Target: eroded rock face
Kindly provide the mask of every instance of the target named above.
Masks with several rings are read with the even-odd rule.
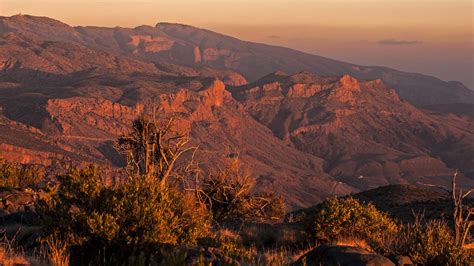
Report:
[[[289,144],[326,160],[326,171],[343,182],[362,189],[395,183],[449,184],[442,179],[451,176],[452,171],[438,154],[446,156],[449,152],[444,151],[447,147],[446,142],[464,143],[469,149],[473,149],[472,141],[474,136],[468,123],[464,123],[466,131],[446,124],[442,118],[432,116],[414,107],[399,97],[395,90],[385,85],[381,80],[365,81],[346,75],[339,77],[325,78],[306,72],[302,72],[294,75],[279,73],[269,75],[251,84],[232,89],[233,96],[241,102],[252,116],[270,128],[274,134]],[[466,173],[472,172],[471,167],[461,162]],[[462,152],[457,150],[458,161],[463,159]]]
[[[11,145],[14,149],[8,158],[18,161],[50,164],[56,155],[67,157],[67,160],[81,160],[102,163],[118,162],[117,154],[112,146],[119,135],[128,133],[133,119],[142,114],[152,115],[154,107],[159,120],[164,120],[174,115],[174,130],[191,136],[192,145],[199,145],[197,157],[204,168],[209,169],[217,167],[228,149],[239,151],[243,163],[248,166],[257,178],[257,189],[262,190],[272,189],[284,196],[291,207],[308,206],[332,194],[341,195],[355,191],[353,187],[343,184],[339,185],[323,171],[323,160],[290,147],[274,136],[270,130],[253,119],[245,110],[243,106],[234,99],[222,80],[197,78],[159,78],[153,75],[150,80],[146,79],[135,80],[135,77],[123,75],[116,84],[91,88],[116,77],[95,77],[83,80],[83,84],[76,85],[75,92],[80,92],[81,96],[61,94],[62,97],[54,97],[61,87],[54,87],[47,91],[48,94],[31,96],[30,90],[35,88],[21,88],[19,93],[15,94],[20,104],[15,104],[15,110],[10,110],[12,102],[2,102],[11,119],[17,119],[17,114],[27,114],[32,105],[42,111],[41,116],[35,113],[36,118],[21,120],[38,132],[38,142],[43,143],[45,154],[40,156],[32,151],[31,156],[27,156],[29,150],[19,153],[17,147],[22,143],[13,141]],[[33,122],[42,119],[41,123]]]
[[[36,164],[48,166],[52,164],[53,161],[58,160],[62,160],[65,156],[59,153],[49,152],[44,152],[33,149],[24,148],[12,145],[2,143],[0,146],[1,153],[1,157],[7,160],[24,164]]]
[[[171,39],[159,36],[143,35],[130,35],[130,41],[128,42],[129,46],[133,49],[132,53],[144,52],[145,53],[156,53],[169,50],[171,49],[175,42]]]
[[[355,66],[286,49],[254,44],[184,25],[162,24],[133,28],[72,27],[55,20],[28,16],[0,17],[0,144],[0,156],[20,162],[49,164],[57,158],[73,161],[84,161],[105,164],[115,161],[117,155],[112,145],[118,135],[126,133],[132,120],[139,114],[156,112],[162,120],[175,114],[177,130],[190,134],[195,144],[201,144],[204,162],[215,165],[227,146],[237,147],[244,161],[258,178],[258,188],[275,188],[284,195],[292,206],[306,206],[332,194],[342,194],[391,183],[420,183],[430,185],[449,185],[449,176],[455,167],[470,176],[474,176],[474,123],[472,118],[460,115],[469,111],[474,96],[459,84],[447,83],[428,77],[380,68]],[[442,113],[453,107],[432,108],[440,112],[429,112],[419,109],[402,99],[409,99],[417,104],[466,102],[465,106],[456,111],[457,115]],[[302,69],[312,70],[324,76],[319,76],[307,71],[290,75],[280,72],[257,78],[278,69],[290,72]],[[257,81],[248,84],[246,78]]]
[[[110,134],[113,136],[127,133],[127,126],[144,111],[144,104],[138,104],[132,107],[126,106],[106,100],[81,97],[74,97],[65,99],[50,99],[47,103],[46,108],[52,119],[57,122],[62,134],[69,136],[83,136],[101,129],[105,133]],[[87,131],[90,127],[93,131]]]

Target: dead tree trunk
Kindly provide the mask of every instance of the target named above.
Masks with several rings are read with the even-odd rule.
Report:
[[[470,233],[470,229],[474,222],[471,217],[474,213],[474,209],[469,207],[464,207],[463,200],[474,190],[470,190],[465,193],[464,194],[461,188],[458,193],[456,190],[456,181],[458,174],[457,169],[453,176],[452,181],[452,190],[453,212],[454,233],[456,244],[462,247],[465,243]]]

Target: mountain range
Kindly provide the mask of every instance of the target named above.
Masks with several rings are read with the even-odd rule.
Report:
[[[179,24],[159,23],[155,26],[140,26],[135,28],[73,27],[50,18],[18,15],[10,17],[0,17],[0,156],[12,161],[47,165],[57,161],[93,162],[114,167],[123,165],[123,160],[113,148],[114,139],[128,131],[132,120],[141,114],[156,111],[161,117],[176,116],[176,129],[189,134],[194,144],[199,145],[199,158],[210,167],[231,151],[237,151],[243,161],[256,177],[258,189],[278,191],[292,207],[310,206],[328,196],[353,193],[389,184],[413,184],[421,186],[448,186],[453,172],[458,168],[462,174],[461,185],[474,188],[474,93],[459,82],[446,82],[434,77],[379,67],[350,64],[285,48],[247,42],[206,30]]]

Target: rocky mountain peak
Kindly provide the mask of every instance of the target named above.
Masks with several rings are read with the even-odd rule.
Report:
[[[341,87],[356,90],[360,90],[360,86],[359,81],[355,78],[351,76],[346,74],[347,75],[343,75],[339,80],[339,83]]]

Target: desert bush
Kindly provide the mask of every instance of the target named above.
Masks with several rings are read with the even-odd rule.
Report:
[[[47,260],[46,260],[39,254],[26,254],[15,238],[8,238],[5,231],[3,235],[0,239],[0,265],[5,266],[30,265],[49,265]]]
[[[15,163],[11,163],[0,159],[0,187],[18,188],[22,188],[31,187],[40,184],[44,180],[46,176],[45,169],[39,166],[33,165],[24,165]]]
[[[226,164],[223,170],[214,171],[205,176],[199,189],[197,195],[204,204],[210,211],[214,220],[219,223],[238,220],[245,221],[276,221],[281,220],[285,213],[286,207],[283,199],[275,194],[270,192],[254,193],[253,190],[255,182],[253,178],[248,172],[241,169],[239,158],[231,158]]]
[[[275,249],[265,250],[261,252],[259,257],[258,258],[257,265],[291,265],[294,261],[291,259],[292,255],[290,251],[282,248],[280,249]]]
[[[14,252],[8,251],[4,248],[0,246],[0,265],[5,266],[27,265],[30,265],[30,259],[26,257],[23,253],[18,252]]]
[[[259,249],[272,248],[270,249],[281,248],[298,248],[306,244],[307,239],[306,236],[299,226],[298,227],[284,223],[278,224],[252,223],[250,224],[245,224],[239,228],[239,233],[241,237],[242,241],[245,245],[253,245]]]
[[[397,225],[388,215],[376,209],[374,205],[370,204],[364,204],[353,198],[349,197],[344,199],[332,198],[325,201],[319,206],[314,214],[307,222],[307,232],[313,237],[320,241],[326,242],[333,241],[346,237],[351,237],[364,240],[375,250],[382,246],[385,236],[396,233],[397,231]]]
[[[105,250],[112,248],[126,252],[148,244],[194,244],[198,238],[206,236],[209,232],[206,214],[191,197],[170,187],[163,188],[156,179],[148,178],[134,178],[121,186],[110,188],[102,186],[97,168],[90,165],[87,169],[73,170],[71,174],[60,177],[60,184],[54,193],[40,201],[37,208],[44,220],[44,228],[48,235],[60,236],[72,246],[80,246],[85,249]]]
[[[127,181],[112,187],[104,186],[99,169],[92,165],[82,169],[73,169],[69,174],[58,176],[58,183],[37,205],[38,212],[43,217],[44,229],[48,236],[54,235],[69,244],[74,251],[95,253],[96,259],[115,256],[133,256],[142,247],[183,244],[195,244],[197,240],[209,234],[208,213],[196,199],[194,193],[183,192],[167,182],[172,172],[174,163],[182,152],[183,141],[179,140],[180,136],[166,134],[170,128],[161,128],[155,123],[142,118],[134,122],[132,134],[121,138],[119,147],[127,154],[129,161]]]
[[[59,238],[54,235],[50,235],[43,239],[43,244],[46,249],[46,256],[51,265],[56,266],[69,266],[69,256],[68,243],[60,238]]]
[[[183,255],[167,257],[168,254],[162,254],[163,247],[173,248],[194,245],[200,245],[209,239],[228,257],[250,261],[254,255],[252,247],[244,245],[239,241],[217,236],[211,233],[210,217],[219,222],[237,219],[242,220],[274,221],[282,218],[285,210],[283,200],[272,193],[256,193],[252,191],[254,183],[250,175],[241,173],[237,160],[221,171],[217,171],[194,183],[194,190],[179,183],[184,176],[175,169],[177,161],[183,153],[191,149],[186,144],[189,138],[172,131],[170,123],[162,124],[142,117],[134,121],[131,133],[120,138],[116,147],[127,157],[126,177],[124,181],[113,186],[105,186],[99,168],[93,165],[79,169],[72,169],[68,174],[57,176],[57,182],[35,206],[42,219],[46,243],[60,243],[60,257],[66,258],[68,254],[63,250],[68,247],[73,261],[80,259],[78,263],[118,263],[127,261],[133,264],[149,264],[153,262],[165,262],[169,259],[174,261],[183,259]]]
[[[256,256],[256,250],[252,247],[244,245],[239,241],[236,241],[236,239],[218,235],[217,238],[219,244],[218,248],[227,256],[238,261],[250,262],[254,260]]]
[[[396,235],[391,248],[395,254],[409,256],[413,262],[423,265],[468,265],[468,259],[465,250],[457,244],[450,230],[444,221],[436,220],[424,221],[419,216],[414,223],[401,226],[400,230]]]

